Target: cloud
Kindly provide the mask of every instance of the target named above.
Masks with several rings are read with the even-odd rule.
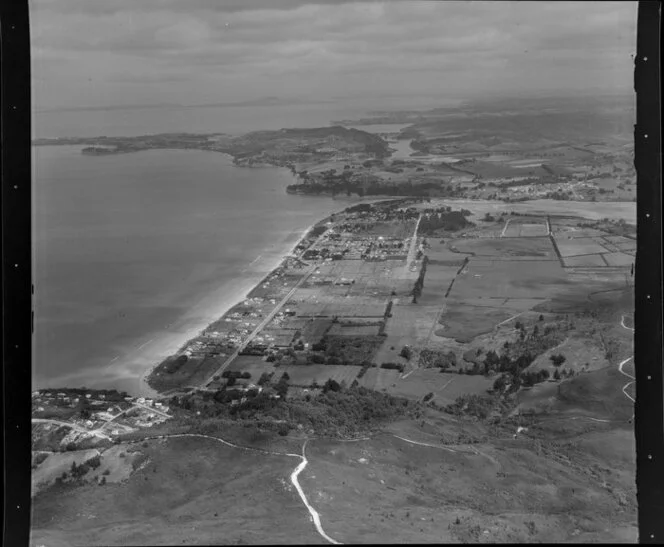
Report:
[[[445,84],[446,89],[474,91],[483,87],[524,89],[550,86],[554,80],[563,87],[580,88],[584,74],[600,82],[631,81],[631,54],[635,48],[636,2],[440,2],[415,0],[354,2],[285,0],[106,0],[101,2],[85,0],[35,0],[31,5],[35,72],[53,79],[53,100],[68,97],[73,100],[77,83],[90,78],[123,84],[127,94],[133,81],[138,92],[147,93],[148,84],[189,81],[191,90],[180,89],[191,98],[205,100],[204,93],[225,93],[228,100],[245,99],[248,91],[261,97],[260,85],[269,85],[294,95],[301,89],[329,90],[330,98],[349,86],[370,93],[372,82],[360,81],[363,74],[376,82],[375,92],[385,85],[406,92],[408,88]],[[60,76],[46,67],[57,62]]]

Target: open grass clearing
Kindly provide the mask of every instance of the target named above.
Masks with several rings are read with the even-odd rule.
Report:
[[[314,381],[321,386],[329,379],[332,379],[340,383],[344,381],[348,387],[356,378],[361,368],[360,366],[342,365],[327,365],[311,364],[309,365],[290,365],[277,367],[274,378],[278,381],[284,372],[287,372],[289,377],[289,384],[296,386],[309,387]]]
[[[466,268],[456,279],[450,295],[454,300],[483,297],[500,298],[519,298],[548,297],[564,288],[569,283],[565,271],[560,265],[558,261],[530,261],[527,268],[517,261],[500,261],[481,259],[472,259]]]
[[[617,529],[625,537],[634,532],[634,510],[626,514],[616,497],[609,495],[586,471],[588,464],[601,462],[599,455],[590,462],[574,453],[572,461],[566,462],[540,456],[530,441],[512,443],[498,449],[482,444],[467,453],[449,452],[436,447],[420,446],[387,435],[352,444],[318,440],[307,446],[310,464],[302,475],[303,488],[311,492],[319,511],[325,515],[326,531],[339,542],[351,543],[526,542],[551,541],[555,542],[574,541],[579,518],[584,522],[584,540],[595,541],[610,539]]]
[[[56,479],[64,473],[69,474],[73,463],[78,466],[94,457],[99,455],[100,451],[96,449],[83,450],[62,452],[56,452],[49,455],[32,473],[31,479],[33,496],[54,484]]]
[[[519,312],[518,310],[501,306],[473,306],[462,300],[458,300],[449,303],[445,314],[440,317],[439,322],[440,326],[436,328],[435,333],[437,337],[450,338],[462,343],[471,342],[475,337],[492,331],[497,324],[508,319]]]
[[[627,267],[631,266],[634,262],[634,257],[624,253],[610,253],[604,255],[604,257],[610,266],[623,266]]]
[[[140,448],[149,458],[147,465],[133,474],[125,484],[87,485],[70,489],[52,489],[35,498],[33,505],[32,541],[49,545],[65,539],[68,545],[174,545],[191,541],[193,535],[200,544],[233,543],[257,544],[276,543],[281,544],[297,542],[316,544],[325,542],[317,533],[301,500],[289,481],[289,476],[300,460],[292,457],[269,455],[229,447],[213,440],[197,438],[176,438],[161,442],[150,440],[148,448]]]
[[[486,390],[492,387],[494,379],[478,375],[473,376],[453,373],[442,373],[437,369],[417,369],[388,389],[391,394],[405,397],[410,399],[419,400],[429,393],[434,393],[434,399],[437,404],[446,405],[454,402],[459,396],[469,394],[486,395]]]
[[[389,391],[392,389],[392,385],[397,383],[401,377],[401,373],[397,370],[391,369],[384,369],[377,367],[373,367],[368,369],[364,376],[358,380],[359,385],[376,391]],[[390,362],[400,362],[406,360],[400,359],[394,359]]]
[[[242,356],[242,355],[235,358],[231,364],[226,369],[230,371],[237,371],[248,372],[251,374],[250,383],[255,383],[264,372],[271,372],[275,370],[274,363],[266,362],[262,356]]]
[[[588,255],[575,256],[565,257],[563,260],[565,267],[602,267],[606,266],[606,262],[603,260],[602,255],[598,254],[590,254]]]
[[[601,242],[593,238],[580,238],[568,239],[556,236],[556,243],[562,257],[567,257],[581,255],[585,255],[606,253],[607,249],[601,244]]]
[[[597,370],[610,366],[604,355],[604,351],[601,345],[601,341],[585,337],[570,337],[561,344],[542,353],[535,360],[526,370],[531,371],[548,370],[552,378],[557,368],[561,372],[566,369],[577,372]],[[562,354],[566,359],[562,365],[555,367],[550,358],[550,356]]]
[[[461,253],[473,254],[475,259],[496,257],[498,259],[504,259],[533,258],[537,260],[555,260],[556,256],[549,237],[530,237],[528,238],[511,238],[460,240],[455,240],[449,244]]]

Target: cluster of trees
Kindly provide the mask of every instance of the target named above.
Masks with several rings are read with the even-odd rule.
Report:
[[[366,362],[366,363],[362,365],[362,367],[358,373],[356,379],[360,379],[365,375],[369,368],[375,367],[378,366],[374,363]]]
[[[101,459],[99,455],[94,456],[94,457],[79,465],[76,464],[76,462],[72,462],[70,470],[71,477],[75,479],[79,479],[83,477],[90,469],[94,469],[98,468],[101,464]]]
[[[243,372],[239,371],[230,371],[226,370],[222,373],[221,377],[227,379],[226,386],[232,386],[236,384],[237,379],[251,379],[251,375],[248,371]]]
[[[226,370],[221,374],[222,378],[233,378],[237,379],[241,378],[243,379],[247,379],[251,378],[251,374],[249,372],[245,371],[246,372],[238,371],[232,371]]]
[[[419,355],[419,364],[424,367],[430,368],[431,367],[440,368],[442,371],[452,366],[456,366],[457,362],[456,354],[452,351],[445,352],[440,350],[423,349]]]
[[[418,233],[422,235],[434,235],[438,230],[442,230],[450,232],[456,231],[475,225],[466,218],[471,213],[465,210],[457,211],[452,211],[450,207],[441,207],[433,212],[424,214],[418,227]]]
[[[384,321],[379,324],[382,335],[352,336],[337,336],[325,335],[319,342],[312,344],[311,350],[325,353],[323,357],[325,363],[330,365],[339,364],[361,366],[370,361],[378,347],[384,342]],[[308,359],[313,362],[317,362],[321,359],[314,360],[313,354],[310,354]]]
[[[526,387],[535,385],[535,384],[543,382],[549,379],[550,375],[549,371],[545,369],[542,369],[538,371],[523,372],[521,376],[522,380],[522,385]]]
[[[485,419],[495,410],[502,410],[502,405],[499,399],[494,396],[484,396],[473,394],[466,394],[457,398],[454,403],[448,404],[444,410],[448,413],[455,415],[462,415],[473,416],[480,419]]]
[[[413,298],[412,302],[417,304],[417,298],[421,297],[423,287],[424,279],[426,272],[428,261],[428,256],[424,256],[421,267],[420,272],[417,279],[414,284],[414,287],[412,291]]]
[[[49,395],[54,397],[61,392],[66,394],[71,397],[83,397],[89,393],[95,398],[100,395],[104,395],[106,401],[113,402],[120,402],[124,400],[124,398],[129,396],[126,391],[119,391],[115,389],[89,389],[85,386],[80,388],[46,388],[39,390],[42,395]]]
[[[246,402],[234,405],[225,404],[228,396],[223,391],[182,396],[172,403],[195,413],[200,412],[199,416],[192,416],[188,422],[192,431],[209,434],[218,429],[228,419],[286,434],[300,424],[322,436],[344,436],[367,431],[380,426],[386,421],[410,416],[417,417],[421,411],[420,405],[404,399],[358,386],[355,381],[350,387],[329,379],[318,396],[301,399],[274,399],[264,392],[255,394],[245,393]]]
[[[562,365],[566,360],[566,357],[562,354],[555,354],[550,356],[550,360],[551,360],[554,366],[558,367]]]
[[[274,371],[272,372],[263,372],[257,382],[258,387],[259,386],[263,386],[269,384],[271,380],[274,375]]]
[[[382,364],[381,363],[380,368],[387,369],[399,370],[399,372],[403,372],[405,368],[404,364],[399,363],[387,362]]]

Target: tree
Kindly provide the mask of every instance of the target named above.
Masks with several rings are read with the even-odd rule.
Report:
[[[412,357],[412,349],[407,345],[402,348],[402,349],[400,353],[400,356],[408,360]]]
[[[550,355],[550,359],[554,365],[556,367],[560,366],[566,361],[566,357],[564,355],[560,354]]]
[[[556,368],[553,375],[554,380],[560,380],[561,378],[560,372],[558,368]]]
[[[328,391],[332,391],[337,392],[341,391],[342,387],[338,382],[331,378],[329,378],[326,382],[323,387],[323,393],[327,393]]]
[[[267,372],[263,372],[265,373],[262,373],[257,383],[260,387],[261,386],[269,382],[271,377],[271,374]]]
[[[498,376],[494,382],[493,386],[493,390],[496,391],[501,391],[503,390],[507,383],[504,374],[503,376],[502,374]]]
[[[275,388],[276,393],[280,396],[281,399],[285,399],[287,395],[289,387],[287,380],[284,380],[283,375],[282,377],[276,385]]]

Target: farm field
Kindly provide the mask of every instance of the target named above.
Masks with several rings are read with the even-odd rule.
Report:
[[[511,238],[485,239],[467,240],[459,239],[455,240],[451,243],[459,252],[471,255],[475,258],[492,258],[509,260],[532,259],[540,261],[545,260],[556,260],[556,255],[550,240],[548,237],[533,237],[531,238]]]
[[[607,252],[607,250],[601,243],[594,239],[584,239],[580,238],[568,239],[556,237],[556,243],[560,252],[561,256],[566,257],[582,255],[598,254]]]
[[[256,382],[264,372],[272,372],[275,370],[274,363],[265,362],[264,358],[260,356],[240,355],[233,360],[233,362],[226,369],[230,371],[237,371],[248,372],[252,375],[248,383],[256,383]]]
[[[567,257],[563,260],[565,267],[602,267],[607,265],[607,264],[602,257],[608,255],[594,254],[590,254],[586,255],[582,255],[578,256]]]
[[[460,395],[470,394],[485,395],[487,390],[491,388],[494,380],[480,375],[473,376],[454,373],[442,373],[437,369],[417,369],[404,378],[394,386],[387,390],[394,395],[401,396],[411,399],[420,399],[429,393],[433,393],[435,402],[440,405],[452,404]]]
[[[542,222],[537,224],[516,222],[512,221],[507,226],[505,230],[501,235],[503,237],[540,237],[547,236],[548,232],[546,224]]]
[[[321,386],[330,378],[340,383],[343,381],[348,387],[356,378],[361,369],[361,366],[343,365],[325,365],[311,364],[309,365],[283,365],[275,368],[275,377],[278,379],[284,373],[288,373],[290,385],[309,388],[314,381]]]
[[[624,253],[609,253],[604,255],[603,255],[605,259],[609,266],[623,266],[628,267],[634,263],[634,256]]]

